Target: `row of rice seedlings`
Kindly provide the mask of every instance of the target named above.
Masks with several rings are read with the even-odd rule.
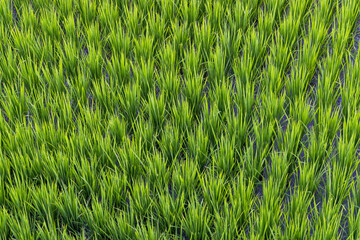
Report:
[[[272,30],[276,27],[276,23],[281,19],[274,13],[283,13],[286,5],[285,1],[269,1],[263,4],[267,7],[265,11],[259,12],[258,21],[257,32],[254,27],[245,33],[244,40],[245,43],[241,52],[242,54],[240,59],[235,59],[234,71],[236,82],[236,88],[239,92],[243,87],[247,81],[251,83],[257,78],[258,72],[254,73],[253,69],[256,70],[262,65],[268,46],[270,40],[271,42]]]
[[[315,63],[321,58],[321,50],[325,44],[327,31],[332,21],[334,3],[330,1],[320,1],[315,7],[309,19],[309,27],[305,36],[299,52],[298,59],[293,61],[290,70],[290,76],[287,77],[285,84],[287,94],[290,98],[290,116],[293,117],[287,130],[289,134],[295,129],[294,136],[288,135],[295,141],[293,146],[289,150],[296,151],[292,154],[300,154],[296,150],[296,145],[300,145],[300,141],[307,128],[315,116],[311,102],[308,98],[307,90],[310,82],[315,73]],[[297,161],[298,165],[293,163],[297,155],[289,156],[292,163],[290,167],[290,171],[294,171],[299,166],[299,174],[297,185],[301,191],[316,191],[320,179],[319,177],[324,166],[324,160],[328,154],[328,143],[324,135],[315,134],[311,131],[306,134],[308,141],[308,148],[303,148],[305,163]],[[291,147],[285,143],[280,145],[282,149]],[[321,26],[321,32],[317,26]]]
[[[326,41],[329,29],[332,23],[333,16],[335,5],[334,1],[323,0],[325,1],[319,1],[315,8],[311,14],[310,19],[312,19],[306,35],[301,46],[299,54],[296,61],[293,61],[290,70],[290,74],[286,82],[286,91],[293,102],[297,96],[302,96],[306,97],[307,90],[309,89],[309,84],[315,74],[317,63],[322,55],[324,49],[323,47]]]
[[[283,83],[282,79],[284,79],[286,73],[292,56],[294,55],[293,51],[295,44],[302,38],[301,29],[303,24],[305,24],[308,14],[309,8],[311,5],[311,1],[290,1],[288,12],[279,26],[279,27],[273,37],[275,39],[271,42],[270,51],[265,69],[261,79],[262,83],[262,87],[268,91],[272,91],[279,94],[283,87]]]
[[[291,128],[288,127],[286,132],[290,133],[290,129],[294,130],[297,129],[297,133],[291,134],[293,136],[287,140],[280,136],[280,142],[278,143],[281,143],[281,139],[284,139],[286,143],[282,145],[280,145],[280,149],[285,150],[285,154],[287,153],[285,149],[284,148],[284,146],[291,149],[291,150],[295,150],[295,148],[299,149],[300,148],[294,146],[299,146],[299,145],[301,138],[304,129],[302,123],[298,122],[297,124],[293,124],[291,120],[290,125]],[[270,176],[268,181],[271,182],[273,178],[271,177],[277,176],[277,181],[280,181],[279,186],[283,187],[280,189],[285,189],[287,185],[283,183],[282,179],[287,177],[287,172],[291,173],[290,174],[294,172],[294,165],[289,165],[285,163],[287,162],[279,163],[274,160],[279,159],[273,156],[272,160],[274,161],[271,163],[277,166],[283,166],[284,169],[280,169],[280,167],[276,167],[280,173],[281,174],[275,175],[276,171],[271,171]],[[274,205],[270,206],[267,207],[270,209],[274,212],[278,212],[277,216],[281,216],[281,207],[276,207],[276,202],[281,202],[281,199],[276,199],[278,200],[274,200]],[[301,229],[300,231],[299,229],[293,230],[299,235],[305,236],[309,233],[308,232],[307,228],[308,224],[304,224]],[[270,227],[271,230],[268,230],[274,235],[272,236],[276,236],[276,233],[281,231],[277,230],[278,223],[273,224],[275,229],[271,229],[271,224],[268,222],[265,224],[264,222],[263,226],[265,226]],[[260,208],[259,216],[261,214],[265,215],[265,211],[264,209],[260,207]],[[311,119],[308,117],[303,116],[305,117],[305,122],[309,123]],[[289,144],[291,143],[290,139],[294,141],[293,144]],[[289,166],[291,170],[286,170]],[[264,192],[264,198],[266,193],[267,192]],[[307,206],[309,206],[309,202],[308,201]],[[277,194],[281,196],[283,194]],[[335,226],[334,229],[338,229]],[[262,229],[262,231],[267,231],[263,229]],[[292,221],[291,217],[289,220]],[[298,127],[294,128],[292,128],[296,126]],[[275,167],[272,169],[276,169]]]
[[[237,111],[239,111],[239,115],[245,116],[245,124],[250,122],[254,129],[254,134],[256,146],[256,155],[254,156],[249,155],[250,159],[246,158],[242,158],[244,162],[243,163],[247,169],[246,174],[250,178],[259,180],[262,172],[263,162],[271,148],[271,137],[273,134],[273,128],[266,128],[270,131],[264,131],[264,123],[273,126],[270,122],[261,120],[259,124],[256,120],[250,121],[253,111],[255,90],[255,81],[259,72],[254,72],[253,70],[261,68],[264,62],[263,60],[267,50],[269,42],[272,40],[272,29],[277,27],[277,23],[281,20],[280,18],[286,6],[286,1],[281,1],[277,2],[273,1],[269,1],[264,3],[266,7],[264,12],[259,12],[259,24],[257,27],[258,32],[253,29],[248,31],[245,36],[245,44],[243,48],[241,60],[239,59],[235,60],[234,72],[235,76],[237,96],[235,100],[236,107],[243,107]],[[249,148],[245,150],[240,149],[242,154],[248,151],[250,152],[255,151]],[[213,84],[212,87],[218,89],[222,86],[219,84]],[[241,62],[239,66],[239,61]]]
[[[337,87],[337,83],[336,79],[340,78],[340,73],[342,69],[342,64],[352,35],[359,11],[359,5],[351,1],[347,1],[342,4],[341,8],[337,8],[335,16],[337,20],[339,26],[334,26],[334,30],[332,32],[331,46],[332,48],[331,53],[327,53],[326,57],[323,61],[323,66],[319,69],[321,70],[320,75],[318,81],[318,87],[316,97],[318,105],[320,109],[324,109],[331,106],[336,106],[338,97],[340,92]]]
[[[334,29],[334,34],[332,40],[333,50],[332,55],[328,55],[324,60],[324,64],[327,66],[332,65],[331,69],[324,68],[320,76],[319,80],[317,96],[318,108],[315,130],[316,133],[324,136],[325,141],[329,143],[328,147],[330,147],[339,129],[341,117],[336,101],[341,91],[336,88],[335,79],[339,78],[342,67],[342,61],[346,55],[344,52],[350,39],[351,27],[354,23],[350,21],[348,27],[339,25],[337,29]],[[334,198],[333,202],[340,205],[347,197],[351,180],[348,176],[351,176],[356,166],[340,164],[332,160],[326,169],[328,169],[325,192],[326,190],[327,201]],[[342,10],[337,12],[337,18],[340,19],[344,18],[349,8],[354,8],[356,12],[357,7],[348,2],[342,6]],[[341,154],[344,142],[341,137],[337,142],[339,148],[337,153]],[[355,154],[353,149],[351,152],[351,148],[355,144],[351,142],[346,142],[345,144],[350,147],[349,152],[350,156]],[[330,99],[325,90],[332,93]],[[344,161],[344,156],[341,156],[341,161]],[[337,110],[331,110],[334,106]],[[343,48],[342,52],[338,50]],[[356,21],[355,17],[352,21]]]

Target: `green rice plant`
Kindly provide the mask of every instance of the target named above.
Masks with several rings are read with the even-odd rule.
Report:
[[[153,36],[153,40],[154,52],[158,52],[158,48],[163,46],[160,44],[163,44],[164,40],[169,33],[168,29],[166,28],[166,24],[165,19],[160,16],[160,14],[156,13],[150,12],[147,19],[146,20],[146,34],[149,35]]]
[[[108,44],[113,56],[117,56],[123,54],[127,59],[130,55],[130,50],[131,39],[130,35],[126,33],[123,29],[121,21],[117,21],[114,27],[112,27],[111,31],[107,37],[107,44]]]
[[[337,204],[341,204],[347,197],[349,193],[351,187],[350,182],[351,178],[350,180],[348,177],[352,172],[347,169],[336,162],[332,162],[334,163],[330,166],[328,166],[328,169],[326,185],[326,190],[327,198],[332,198],[335,203]]]
[[[181,4],[180,8],[181,14],[183,18],[184,23],[190,25],[198,20],[200,13],[200,9],[201,11],[200,5],[202,5],[202,1],[191,0],[189,1],[181,1],[180,4]]]
[[[93,81],[91,77],[84,75],[82,81],[86,81],[85,85],[86,89],[83,89],[83,93],[82,91],[83,96],[81,103],[85,105],[88,101],[87,96],[89,95],[88,92],[92,84],[92,90],[93,88],[92,95],[94,96],[95,104],[103,111],[113,113],[119,104],[119,102],[114,100],[117,93],[118,93],[115,88],[114,91],[109,84],[103,78],[98,81]]]
[[[78,70],[80,54],[80,48],[78,48],[76,42],[75,43],[73,39],[69,41],[65,41],[63,45],[63,51],[59,52],[60,55],[63,63],[64,63],[64,68],[67,76],[76,77],[79,71]]]
[[[354,134],[350,139],[346,139],[342,136],[339,138],[337,146],[337,156],[339,161],[338,162],[340,165],[346,169],[345,173],[350,174],[356,169],[358,164],[358,160],[356,159],[357,143],[356,144]]]
[[[141,146],[142,152],[143,153],[149,152],[153,152],[154,148],[154,144],[153,142],[154,138],[158,139],[159,137],[157,132],[152,123],[150,122],[143,124],[141,120],[137,122],[136,122],[128,132],[130,131],[131,132],[132,131],[134,135],[134,139],[139,146]]]
[[[352,117],[344,118],[344,119],[342,127],[342,135],[344,142],[348,141],[349,142],[353,142],[354,145],[349,147],[353,148],[352,147],[354,146],[356,148],[358,146],[359,142],[359,123],[357,119],[359,119],[360,116],[359,115],[360,113],[356,113],[352,115]]]
[[[60,232],[62,231],[59,231],[59,235],[56,227],[56,223],[52,222],[48,224],[45,223],[37,225],[38,233],[37,231],[36,238],[49,240],[50,239],[60,239],[60,235],[61,236],[65,239],[66,239],[70,238],[68,237],[66,231]]]
[[[91,197],[99,188],[99,183],[97,180],[97,173],[99,166],[98,167],[99,162],[95,162],[93,157],[89,160],[82,157],[83,158],[79,159],[79,163],[77,162],[74,164],[76,169],[80,169],[79,173],[78,173],[74,176],[75,178],[75,182],[78,188],[83,189],[83,196],[86,198],[91,198]]]
[[[229,191],[229,203],[231,204],[231,208],[232,216],[234,216],[236,223],[237,230],[237,234],[245,230],[250,224],[249,220],[254,206],[254,182],[250,179],[246,179],[245,172],[239,170],[239,172],[230,184],[231,186],[231,191]]]
[[[120,13],[117,2],[107,0],[105,1],[101,1],[100,4],[98,11],[98,16],[100,25],[102,28],[102,32],[105,36],[106,35],[112,31],[110,30],[114,28],[116,23],[120,16]]]
[[[356,239],[359,235],[359,215],[360,217],[359,212],[357,207],[359,202],[360,198],[359,199],[358,185],[357,185],[359,181],[358,178],[354,181],[355,183],[351,188],[351,198],[350,196],[351,201],[355,204],[351,204],[349,210],[348,219],[349,223],[347,228],[349,235],[349,239]],[[356,173],[357,178],[358,176]]]
[[[31,195],[32,203],[31,207],[34,208],[33,214],[39,218],[41,222],[45,222],[50,225],[51,224],[55,224],[51,222],[57,214],[56,210],[56,206],[54,204],[56,201],[57,196],[58,198],[58,190],[56,185],[54,184],[44,184],[37,188],[33,188],[31,192]]]
[[[141,13],[139,9],[137,4],[134,4],[130,6],[132,7],[125,7],[124,10],[124,17],[126,20],[126,26],[125,26],[130,36],[135,37],[139,36],[141,31],[141,23],[143,19],[141,19]]]
[[[161,189],[166,188],[170,178],[171,166],[167,168],[167,159],[164,159],[164,156],[160,153],[156,152],[150,156],[147,156],[145,161],[148,178],[147,180],[149,183],[151,189],[155,191],[155,189]]]
[[[285,152],[272,152],[271,159],[271,166],[269,166],[268,172],[271,177],[272,178],[276,179],[276,181],[278,185],[278,190],[281,195],[284,193],[287,188],[289,178],[291,177],[290,174],[294,171],[289,171],[290,166],[291,168],[291,163],[287,157]]]
[[[40,23],[42,31],[43,31],[46,36],[49,36],[52,41],[59,40],[60,36],[61,36],[60,27],[58,23],[59,21],[57,17],[56,12],[53,10],[48,9],[50,10],[44,9],[46,10],[41,11]]]
[[[5,80],[10,79],[16,79],[17,77],[17,70],[16,72],[17,66],[17,59],[15,54],[14,56],[14,52],[9,48],[7,48],[7,51],[3,50],[1,51],[3,56],[5,57],[0,60],[1,78],[1,82],[5,84],[9,83]]]
[[[356,207],[353,205],[351,205],[349,212],[349,224],[348,229],[349,235],[349,239],[355,239],[359,237],[359,219],[358,215],[359,216],[356,212]]]
[[[85,62],[90,74],[90,77],[94,79],[100,79],[101,75],[102,77],[103,63],[103,59],[101,49],[97,49],[95,45],[91,45],[89,46],[88,47],[88,55],[87,53],[86,58]]]
[[[334,110],[330,108],[325,108],[319,107],[318,111],[317,112],[317,118],[315,118],[316,123],[315,128],[314,130],[316,134],[324,134],[324,137],[329,140],[331,144],[336,135],[339,129],[341,120],[340,110],[338,108]]]
[[[1,20],[2,27],[5,24],[11,24],[13,21],[13,19],[11,11],[11,2],[5,0],[1,0],[1,8],[0,12]]]
[[[223,18],[224,14],[225,2],[224,4],[220,1],[211,2],[207,1],[205,4],[205,11],[207,14],[209,20],[208,20],[211,25],[215,31],[218,31],[223,25],[224,20]]]
[[[113,137],[116,142],[121,144],[126,136],[126,124],[123,120],[116,116],[112,116],[109,120],[108,124],[108,128],[107,128],[110,135],[111,136]]]
[[[309,125],[312,120],[314,120],[315,114],[315,112],[310,103],[305,97],[297,97],[294,102],[290,103],[289,110],[289,115],[293,117],[294,122],[298,122],[303,126],[302,128]]]
[[[79,231],[82,225],[82,215],[84,210],[82,206],[80,205],[80,201],[74,188],[75,187],[71,185],[70,184],[68,188],[63,190],[58,198],[55,204],[56,207],[61,219],[68,229],[68,231],[72,231],[76,232]]]
[[[1,233],[0,238],[2,239],[6,239],[10,237],[10,230],[8,226],[8,222],[10,221],[9,217],[10,217],[6,209],[7,208],[2,207],[0,214],[0,229]]]
[[[164,95],[160,94],[161,95],[157,98],[155,93],[149,93],[147,108],[150,120],[150,121],[154,127],[154,128],[158,130],[163,128],[164,123],[166,116],[166,106],[165,99]]]
[[[143,180],[139,179],[140,180],[135,181],[132,187],[129,191],[130,197],[129,195],[131,209],[134,211],[135,216],[137,220],[138,221],[142,221],[149,218],[150,216],[151,209],[153,208],[153,204],[152,195],[150,189],[150,188],[147,183]]]
[[[21,79],[27,89],[34,89],[33,86],[35,85],[39,85],[40,82],[39,73],[38,65],[34,64],[30,59],[31,58],[27,58],[27,59],[19,63],[18,68],[20,69],[21,73]],[[41,61],[40,64],[41,66]]]
[[[116,214],[114,218],[110,218],[109,221],[106,225],[106,231],[108,231],[110,236],[120,239],[130,239],[135,237],[135,231],[133,227],[135,223],[134,216],[131,211],[130,213],[123,211],[122,211],[118,213],[120,214]]]
[[[53,100],[52,107],[52,111],[58,120],[58,126],[66,131],[67,130],[73,126],[73,110],[71,106],[71,99],[68,94],[62,93],[58,93],[60,94],[54,94],[52,100]]]
[[[199,187],[199,176],[197,163],[192,161],[188,161],[180,164],[176,164],[173,169],[172,176],[172,182],[173,188],[177,195],[180,196],[183,194],[186,201],[188,201],[192,195],[196,192],[198,187]],[[193,186],[190,189],[189,186]]]
[[[359,95],[356,89],[359,83],[360,83],[357,77],[356,78],[358,71],[359,57],[360,55],[357,55],[356,60],[355,58],[354,64],[351,64],[349,60],[346,61],[346,67],[344,75],[344,81],[343,85],[340,89],[341,101],[343,107],[342,108],[342,114],[344,117],[344,119],[348,119],[351,115],[356,115],[356,105],[359,101]]]
[[[196,195],[192,195],[187,211],[186,215],[183,218],[182,223],[184,227],[184,230],[189,238],[192,239],[208,239],[209,237],[209,229],[210,225],[211,217],[207,210],[207,206],[203,203],[199,203],[196,198]]]
[[[64,34],[65,41],[63,42],[66,42],[66,40],[71,40],[78,44],[79,44],[79,39],[78,39],[80,35],[79,27],[78,23],[76,26],[75,22],[75,18],[74,13],[69,14],[62,22],[65,31],[63,32]]]
[[[79,104],[84,105],[86,105],[87,101],[87,94],[90,87],[90,82],[89,75],[83,72],[80,72],[80,70],[78,70],[77,77],[72,79],[72,82],[69,82],[69,84],[72,94],[73,98],[75,99],[74,104],[78,106]]]
[[[39,22],[32,6],[28,6],[28,7],[23,9],[22,15],[22,19],[21,24],[22,22],[22,28],[25,29],[30,30],[30,29],[34,30],[35,29],[39,26]],[[49,32],[53,31],[54,33],[58,30],[51,29],[51,23],[50,23],[46,23],[50,25],[46,25],[44,22],[40,22],[40,23],[43,28],[47,28],[48,33]],[[56,21],[56,17],[55,19],[54,16],[49,17],[53,19],[47,19],[47,21]],[[52,23],[54,25],[56,25],[56,23]],[[12,21],[12,20],[13,19],[9,20]]]
[[[71,0],[66,0],[62,1],[60,0],[56,0],[54,4],[53,4],[56,8],[59,13],[59,16],[64,17],[64,19],[74,12],[73,5],[73,1]],[[61,20],[63,20],[62,18]]]
[[[176,2],[163,0],[155,0],[156,4],[154,5],[157,5],[160,13],[161,18],[163,18],[167,27],[169,27],[172,20],[177,17],[178,13],[179,12],[177,7]]]
[[[137,39],[134,39],[134,60],[137,62],[141,62],[141,60],[148,61],[149,61],[154,54],[154,47],[153,49],[154,43],[154,39],[151,37],[147,35],[143,36],[141,36]]]
[[[245,144],[247,139],[247,135],[249,132],[250,128],[250,124],[247,120],[247,115],[239,114],[237,117],[236,114],[232,111],[228,111],[226,112],[226,116],[227,130],[226,128],[227,135],[226,137],[234,140],[235,148],[236,149],[241,149]],[[239,153],[235,152],[236,156],[237,155]]]
[[[86,37],[86,45],[90,47],[99,48],[102,46],[101,42],[102,40],[100,31],[100,27],[98,23],[99,22],[96,22],[92,24],[84,30]],[[89,53],[90,55],[91,51],[89,48]]]
[[[155,83],[154,78],[157,74],[155,69],[154,68],[154,61],[149,59],[150,60],[146,60],[142,59],[139,63],[138,65],[134,66],[134,76],[136,84],[138,84],[141,96],[142,99],[147,100],[149,95],[150,97],[151,93],[151,92],[155,90]]]
[[[225,71],[226,75],[228,75],[232,69],[231,70],[231,65],[236,55],[240,50],[241,46],[243,40],[241,31],[234,31],[237,33],[232,33],[230,27],[226,27],[224,30],[220,30],[219,39],[217,40],[220,44],[221,48],[224,53],[225,61]]]
[[[210,56],[210,51],[213,47],[214,45],[215,39],[212,33],[212,25],[207,20],[203,20],[201,24],[199,23],[195,25],[194,29],[195,35],[195,39],[194,41],[196,45],[199,49],[201,58],[201,62],[207,62]]]
[[[23,85],[18,88],[13,85],[11,86],[4,86],[3,90],[5,94],[3,97],[1,105],[2,105],[4,113],[5,113],[11,124],[15,124],[17,121],[24,122],[25,122],[25,116],[28,112],[27,95],[25,91],[25,86]],[[4,98],[5,95],[5,100]]]
[[[216,170],[220,175],[223,174],[226,178],[230,179],[234,174],[236,170],[236,165],[237,167],[235,156],[235,146],[234,148],[235,143],[234,139],[230,139],[226,138],[222,135],[217,143],[218,147],[213,154],[213,156],[211,160]]]
[[[343,213],[343,211],[340,204],[336,204],[336,201],[332,198],[330,198],[324,202],[320,213],[317,212],[316,208],[314,208],[315,214],[318,215],[318,216],[314,225],[314,232],[313,237],[316,238],[330,239],[334,239],[338,238],[338,234],[340,227],[341,216]]]
[[[129,123],[135,120],[139,113],[140,107],[140,92],[139,85],[135,84],[127,84],[123,89],[121,93],[122,93],[123,97],[120,98],[120,107],[121,111],[120,113],[128,123]]]
[[[94,1],[89,1],[81,0],[77,2],[73,2],[77,5],[74,6],[78,9],[80,17],[81,24],[82,24],[86,27],[88,27],[90,23],[91,23],[95,20],[97,13],[97,1],[93,0]]]
[[[322,54],[325,49],[321,47],[325,44],[327,37],[327,33],[330,27],[330,26],[334,11],[334,1],[326,1],[320,1],[315,7],[314,11],[310,13],[309,19],[310,18],[308,34],[304,37],[300,52],[298,56],[298,60],[293,62],[293,66],[291,66],[291,76],[286,82],[286,87],[287,91],[291,93],[292,98],[299,96],[299,94],[303,95],[305,91],[309,88],[309,84],[315,73],[316,68],[317,64],[316,63]]]
[[[143,240],[147,239],[151,240],[162,239],[166,239],[164,235],[159,232],[158,228],[155,227],[153,222],[147,221],[145,226],[145,224],[144,224],[138,229],[137,230],[135,234],[137,240],[138,239],[143,239]]]
[[[260,205],[258,207],[258,214],[256,223],[255,228],[255,234],[259,237],[263,239],[270,238],[277,238],[276,233],[280,231],[276,228],[280,228],[280,223],[283,213],[281,205],[282,197],[279,183],[277,182],[275,178],[271,177],[264,183],[263,190],[263,198]]]
[[[33,234],[34,229],[32,228],[31,223],[30,216],[25,212],[21,212],[23,213],[19,213],[17,217],[10,218],[10,225],[9,223],[10,230],[12,234],[11,235],[17,239],[27,239],[31,240],[35,239],[34,232]]]
[[[317,187],[319,184],[321,179],[320,179],[319,175],[323,173],[324,173],[324,169],[321,173],[322,168],[321,164],[320,166],[316,163],[308,163],[306,164],[299,164],[300,176],[298,177],[298,181],[297,183],[299,187],[302,191],[308,191],[312,192],[316,191]]]
[[[64,68],[62,60],[60,59],[58,66],[58,68],[52,68],[50,72],[49,66],[45,66],[42,71],[43,77],[39,79],[42,83],[40,84],[47,85],[47,83],[49,87],[49,91],[57,93],[58,92],[64,92],[66,91],[65,78],[63,72],[64,74]]]
[[[199,115],[201,111],[203,102],[204,102],[203,89],[205,84],[201,76],[197,74],[197,75],[194,76],[187,79],[186,78],[185,86],[186,87],[182,88],[184,96],[185,96],[188,103],[189,103],[192,114],[195,117],[199,117]]]
[[[207,81],[210,85],[210,87],[215,89],[216,86],[218,86],[225,81],[226,81],[226,65],[226,61],[225,53],[221,48],[217,46],[214,51],[210,53],[209,61],[207,62],[208,76]]]
[[[171,111],[171,120],[173,124],[179,127],[182,132],[186,132],[191,129],[190,128],[191,124],[193,120],[193,117],[189,103],[185,100],[180,100],[180,101],[173,103],[173,104],[170,111]]]
[[[215,213],[214,220],[214,225],[215,231],[213,235],[212,236],[213,239],[232,239],[236,238],[237,234],[237,224],[235,216],[234,216],[230,206],[225,202],[223,210],[221,213],[217,212]]]
[[[170,164],[177,159],[180,154],[182,150],[183,140],[183,134],[180,130],[179,126],[175,125],[166,125],[161,138],[160,145],[161,150],[164,156],[168,163],[170,163]]]
[[[102,203],[96,200],[91,202],[91,206],[89,206],[83,217],[84,218],[84,222],[88,227],[90,232],[90,236],[94,238],[108,238],[111,236],[110,235],[102,230],[103,226],[108,222],[111,217],[111,211],[109,211],[106,202],[102,201]]]
[[[52,7],[53,5],[53,3],[50,3],[46,1],[42,0],[35,0],[31,3],[33,4],[35,9],[37,10],[41,8],[42,6],[46,8],[44,9],[48,9]]]
[[[261,160],[262,159],[266,158],[271,150],[273,145],[273,140],[275,127],[275,123],[273,122],[267,123],[265,126],[265,122],[259,122],[255,120],[253,122],[253,129],[254,139],[256,146],[256,155],[259,154],[258,156]]]
[[[144,163],[141,157],[142,151],[142,147],[141,143],[137,143],[127,138],[124,142],[124,146],[119,151],[119,158],[117,164],[119,164],[122,171],[126,173],[129,178],[130,183],[131,182],[138,178],[139,175],[143,172],[142,169]]]
[[[178,93],[180,89],[181,84],[175,72],[171,71],[170,71],[166,73],[165,73],[160,76],[159,86],[160,90],[164,96],[165,101],[168,107],[170,104],[178,101]]]
[[[48,156],[48,158],[46,162],[48,164],[44,164],[44,176],[46,173],[46,175],[49,181],[50,179],[58,184],[58,185],[63,187],[68,185],[70,181],[75,175],[75,170],[74,165],[70,160],[67,155],[61,152],[54,154],[56,156]]]
[[[284,233],[280,238],[283,239],[291,238],[300,239],[308,238],[310,235],[310,222],[309,217],[307,214],[308,210],[311,206],[312,198],[306,191],[301,190],[298,187],[294,192],[294,193],[291,197],[290,201],[286,208],[287,218],[285,218],[285,223],[287,227]]]
[[[259,181],[262,175],[263,167],[266,161],[266,159],[260,155],[260,154],[255,148],[255,141],[253,140],[249,140],[248,144],[244,150],[240,152],[240,164],[242,169],[244,169],[244,174],[246,178],[254,182]]]
[[[261,93],[262,97],[262,104],[261,102],[262,107],[258,110],[260,119],[263,119],[264,123],[269,123],[274,121],[280,119],[284,111],[286,96],[284,93],[277,97],[277,93],[265,91]]]
[[[116,210],[125,208],[124,207],[127,199],[128,194],[127,183],[128,185],[127,177],[125,174],[121,174],[118,170],[113,170],[115,171],[107,170],[109,171],[105,171],[102,175],[103,176],[101,181],[100,184],[101,199],[104,199],[108,205],[110,210],[112,208]]]
[[[255,97],[254,99],[255,93],[255,85],[252,83],[247,81],[245,82],[236,77],[236,73],[235,72],[236,85],[237,93],[234,97],[235,106],[239,112],[239,115],[244,116],[244,120],[248,121],[251,117],[253,112],[254,112],[255,102]]]
[[[185,203],[184,194],[181,194],[175,197],[175,195],[170,193],[168,190],[160,190],[159,196],[155,206],[154,207],[159,219],[160,225],[164,230],[174,234],[176,233],[178,227],[176,226],[181,222],[182,213],[185,212]]]
[[[195,49],[195,47],[191,45],[184,53],[184,57],[183,66],[184,76],[187,78],[191,78],[198,75],[203,75],[199,73],[202,68],[201,67],[201,53],[200,51]]]
[[[202,170],[210,160],[209,158],[210,148],[210,144],[208,135],[204,130],[204,129],[201,123],[196,129],[195,131],[188,134],[187,140],[188,144],[187,147],[189,151],[190,156],[194,157],[194,161],[198,164],[200,170],[201,169]]]
[[[311,132],[308,137],[309,140],[308,147],[304,149],[304,153],[306,162],[305,169],[300,171],[304,173],[302,186],[306,186],[308,184],[312,185],[312,189],[317,189],[316,185],[312,184],[319,181],[319,177],[323,175],[322,174],[325,168],[325,163],[331,152],[331,150],[325,136],[322,134],[318,135],[313,132]],[[313,179],[313,182],[306,179]]]
[[[212,146],[215,146],[218,138],[222,132],[223,130],[222,121],[220,113],[221,114],[216,103],[211,106],[209,105],[211,104],[210,100],[205,99],[204,103],[203,104],[203,114],[202,119],[201,119],[203,124],[204,130],[207,134],[209,138],[209,141]]]
[[[225,115],[227,111],[232,109],[233,97],[231,93],[232,88],[231,88],[230,84],[224,81],[222,83],[218,84],[217,84],[215,89],[210,96],[210,101],[212,102],[216,102],[219,111],[222,116],[226,116]]]
[[[279,150],[279,151],[283,153],[283,157],[286,163],[285,165],[288,164],[289,169],[289,173],[293,172],[296,165],[296,159],[299,154],[300,154],[301,148],[301,139],[303,136],[304,132],[304,128],[300,122],[294,122],[290,121],[286,130],[287,131],[282,131],[279,129],[279,133],[277,137],[277,143]],[[277,176],[281,177],[280,176],[283,174],[281,174]]]
[[[162,48],[160,50],[158,57],[159,65],[163,73],[162,76],[167,75],[171,75],[176,72],[177,72],[179,68],[178,63],[178,59],[176,55],[176,50],[173,44],[163,44]],[[158,83],[161,84],[161,83],[162,82]]]
[[[217,174],[215,171],[211,170],[210,171],[209,173],[204,173],[205,175],[204,177],[200,178],[203,196],[206,203],[206,206],[208,206],[210,212],[213,213],[219,212],[227,198],[228,194],[228,190],[226,180],[223,174],[221,173]]]
[[[171,43],[172,43],[174,47],[176,52],[176,56],[182,57],[183,53],[183,50],[181,49],[187,48],[189,45],[189,38],[190,32],[189,27],[185,24],[181,24],[178,19],[174,19],[176,20],[171,21],[171,28],[170,26],[171,32],[171,37],[172,39]]]
[[[106,65],[106,71],[109,75],[109,77],[111,89],[117,90],[118,89],[120,90],[124,85],[128,84],[131,80],[131,76],[130,72],[132,64],[131,63],[125,56],[123,52],[120,56],[113,54],[111,58]]]

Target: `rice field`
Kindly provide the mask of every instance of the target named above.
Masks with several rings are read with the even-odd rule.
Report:
[[[356,0],[75,0],[0,0],[0,239],[36,240],[75,239],[213,239],[217,240],[248,239],[360,239],[360,183],[359,172],[360,108],[360,1]]]

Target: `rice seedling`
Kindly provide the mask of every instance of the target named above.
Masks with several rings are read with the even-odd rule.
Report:
[[[172,0],[94,0],[88,1],[0,0],[0,239],[358,239],[360,235],[358,207],[360,203],[359,184],[359,78],[358,30],[360,3],[355,0],[243,0]]]

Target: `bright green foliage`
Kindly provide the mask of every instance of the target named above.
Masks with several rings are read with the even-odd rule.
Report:
[[[360,180],[358,155],[360,144],[360,67],[359,40],[360,0],[70,0],[0,0],[0,239],[222,239],[360,239]]]

